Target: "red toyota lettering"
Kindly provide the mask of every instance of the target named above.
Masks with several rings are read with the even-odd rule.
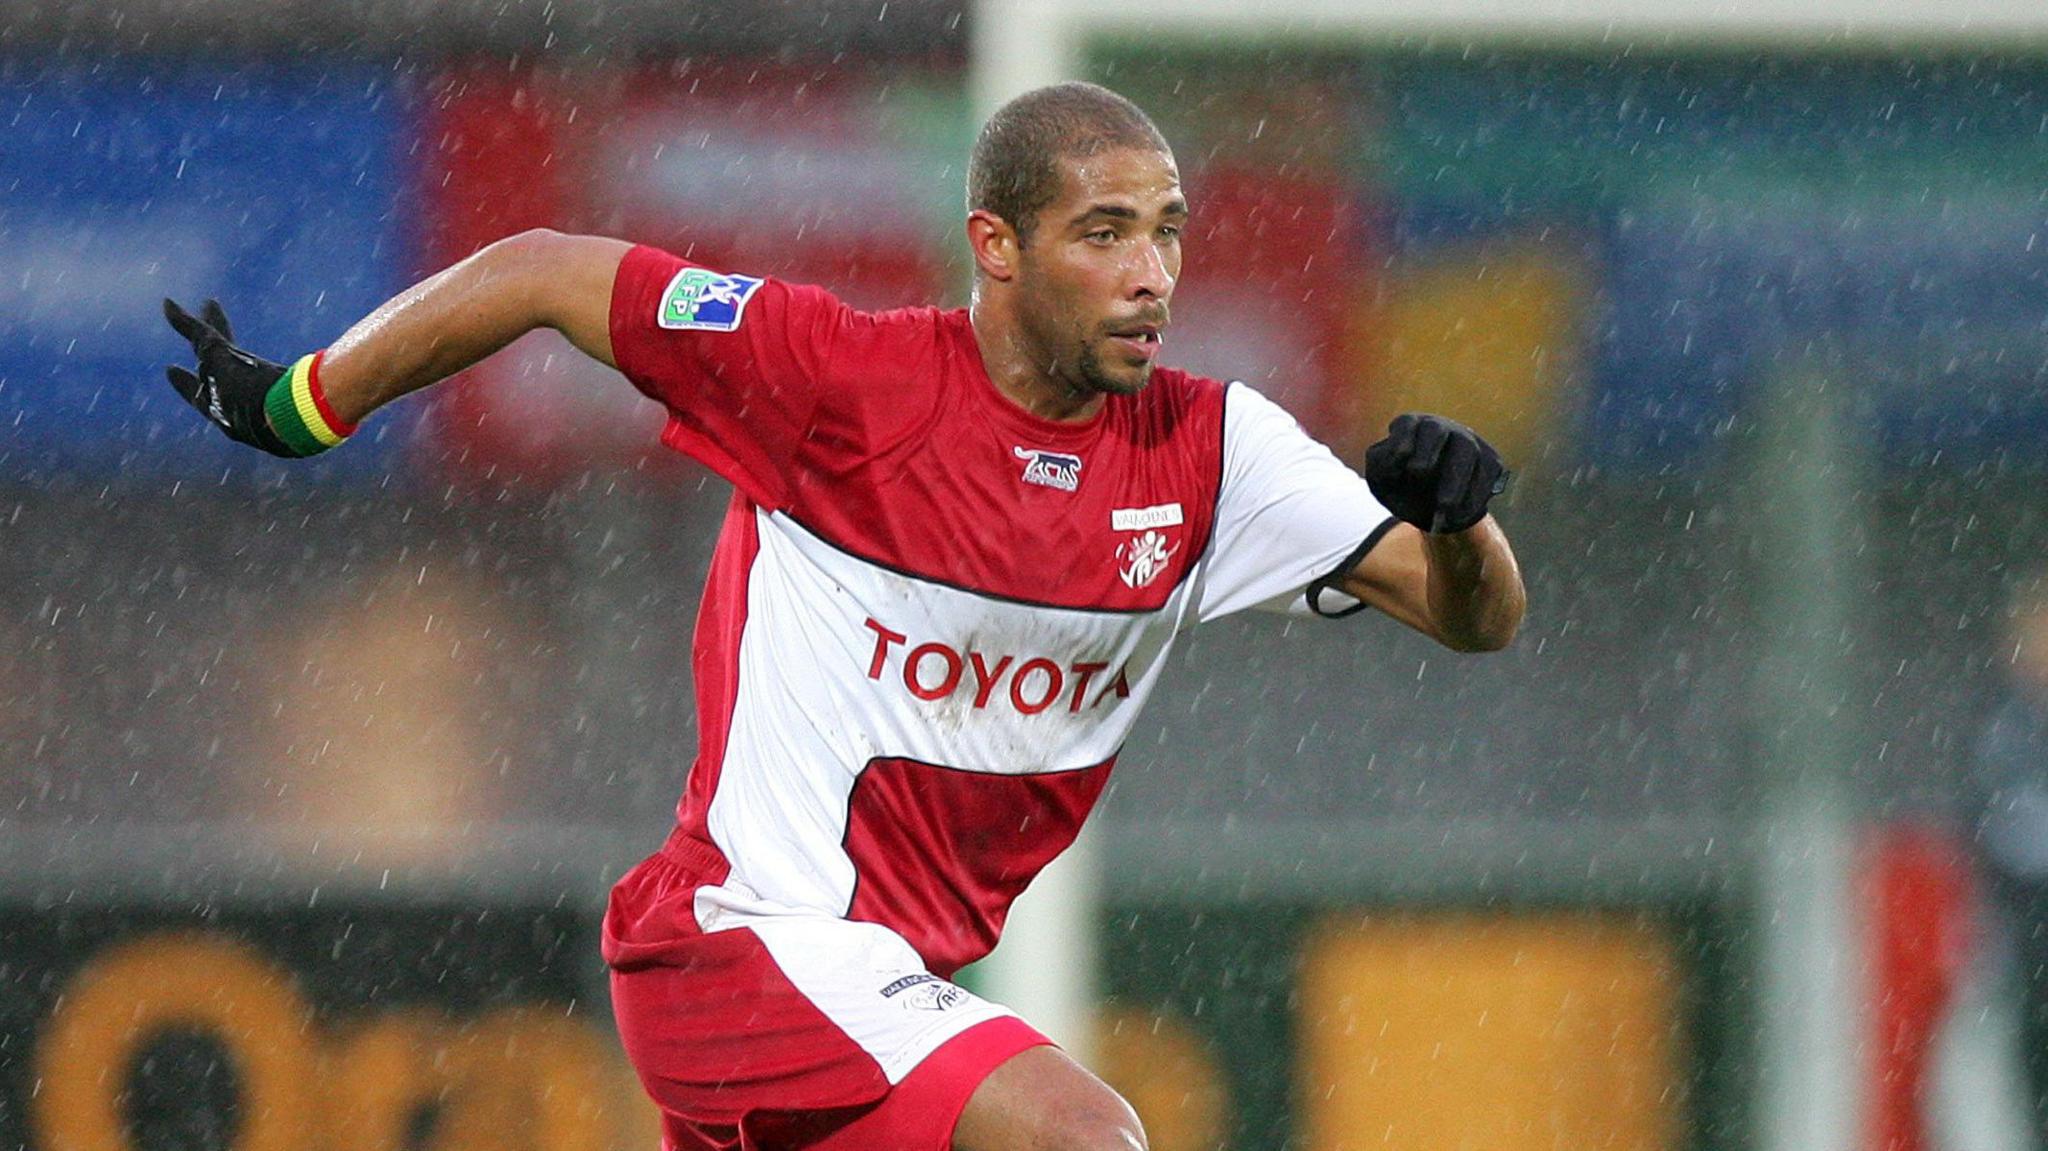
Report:
[[[992,670],[988,668],[981,653],[970,651],[969,656],[976,675],[976,693],[973,705],[975,709],[984,709],[997,685],[1015,657],[1003,655]]]
[[[903,676],[906,687],[919,698],[929,700],[944,698],[952,693],[960,682],[963,672],[963,663],[959,654],[947,645],[936,643],[924,643],[913,649],[904,663]],[[945,664],[945,674],[936,686],[927,687],[922,684],[919,668],[927,655],[937,655]]]
[[[1009,692],[1011,701],[1020,713],[1030,715],[1045,710],[1060,693],[1063,685],[1063,677],[1060,668],[1049,659],[1035,657],[1023,663],[1012,677]],[[1043,671],[1046,679],[1046,689],[1042,697],[1034,702],[1027,702],[1024,695],[1025,678],[1035,671]]]
[[[1103,662],[1077,662],[1072,666],[1071,671],[1074,678],[1074,686],[1069,707],[1070,712],[1077,713],[1081,710],[1083,699],[1089,683],[1095,675],[1106,669],[1108,665]]]
[[[868,678],[881,681],[892,653],[907,646],[899,673],[906,689],[919,700],[938,701],[958,693],[970,667],[973,673],[973,709],[985,710],[1001,690],[1017,713],[1036,716],[1064,697],[1071,715],[1111,700],[1131,697],[1126,667],[1118,666],[1106,684],[1096,687],[1111,665],[1102,660],[1078,660],[1066,665],[1047,657],[1004,654],[994,657],[974,649],[961,650],[939,640],[910,644],[910,638],[870,617],[863,624],[876,637],[868,668]]]
[[[893,645],[907,642],[907,636],[889,629],[880,624],[870,616],[864,621],[865,626],[876,633],[877,642],[868,673],[869,678],[879,680],[884,667],[888,648]]]
[[[1098,706],[1107,698],[1113,694],[1117,699],[1127,699],[1132,692],[1126,675],[1127,665],[1119,667],[1113,680],[1097,697],[1093,706]]]

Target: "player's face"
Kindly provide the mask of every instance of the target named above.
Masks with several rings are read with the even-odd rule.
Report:
[[[1074,393],[1134,394],[1146,386],[1169,319],[1169,302],[1181,268],[1181,237],[1188,211],[1171,154],[1135,149],[1066,158],[1061,199],[1040,212],[1030,239],[1019,252],[1020,320],[1054,377]]]

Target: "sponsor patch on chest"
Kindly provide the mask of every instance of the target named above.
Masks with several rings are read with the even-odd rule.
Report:
[[[1185,522],[1182,506],[1178,501],[1141,508],[1118,508],[1111,511],[1112,529],[1116,531],[1140,531],[1177,526]]]
[[[1079,456],[1045,450],[1013,446],[1013,455],[1025,463],[1022,478],[1024,482],[1072,492],[1077,490],[1083,461]]]
[[[1104,659],[1058,659],[1025,653],[983,651],[971,645],[963,649],[943,641],[919,641],[870,617],[863,622],[875,639],[866,677],[880,683],[900,678],[904,689],[917,699],[932,702],[954,698],[971,699],[972,710],[1009,710],[1023,717],[1050,712],[1076,715],[1132,696],[1127,666]]]

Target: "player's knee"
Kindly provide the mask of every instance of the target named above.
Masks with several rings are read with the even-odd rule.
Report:
[[[1140,1124],[1134,1118],[1128,1122],[1121,1122],[1108,1125],[1084,1135],[1086,1142],[1074,1144],[1078,1151],[1149,1151],[1149,1143]]]
[[[953,1151],[1148,1151],[1149,1143],[1136,1113],[1120,1095],[1056,1047],[1039,1046],[1011,1058],[986,1079],[966,1105],[953,1135]]]

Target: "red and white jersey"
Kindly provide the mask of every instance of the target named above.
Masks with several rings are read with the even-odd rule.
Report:
[[[1111,397],[1097,417],[1081,425],[1040,420],[1005,399],[987,378],[967,312],[925,308],[861,314],[818,288],[712,272],[645,246],[625,257],[613,293],[610,334],[619,368],[670,413],[663,442],[708,464],[736,486],[698,618],[694,658],[701,744],[679,807],[677,841],[712,881],[696,894],[697,926],[710,932],[779,915],[820,913],[883,924],[899,933],[943,976],[992,949],[1011,901],[1076,835],[1182,628],[1248,607],[1304,610],[1304,589],[1359,556],[1393,523],[1362,480],[1257,391],[1158,368],[1140,395]]]

